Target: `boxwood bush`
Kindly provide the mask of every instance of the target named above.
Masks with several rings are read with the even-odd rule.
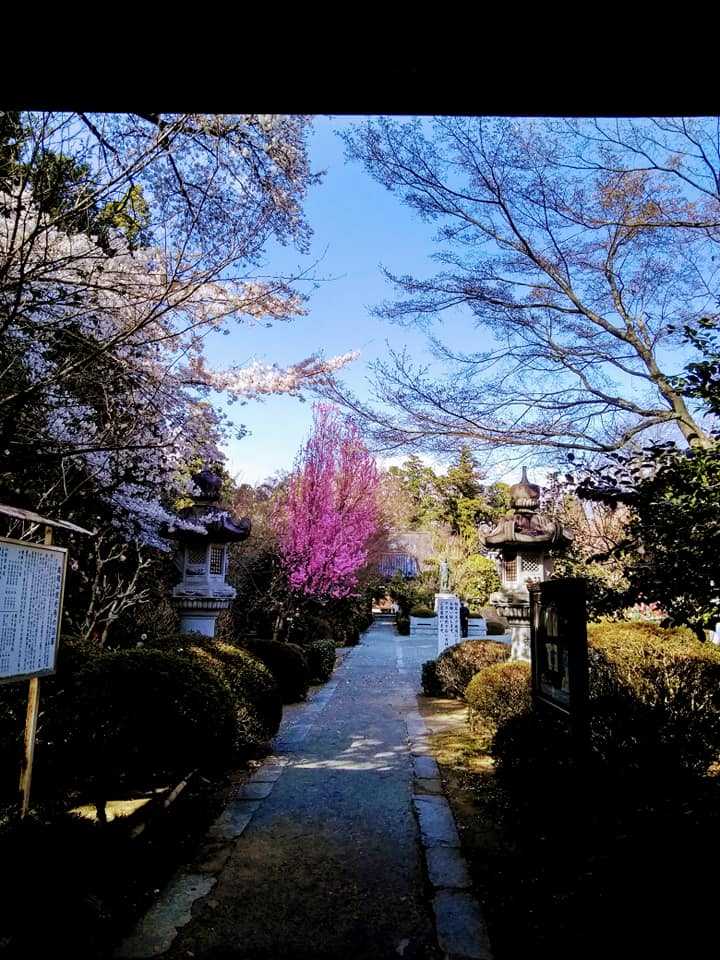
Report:
[[[287,639],[291,642],[304,647],[308,644],[317,640],[334,638],[338,632],[334,624],[327,618],[313,614],[306,613],[301,616],[295,617],[289,625]]]
[[[150,649],[135,649],[102,654],[87,663],[74,677],[74,735],[72,739],[74,768],[79,780],[86,782],[89,774],[97,796],[108,797],[109,791],[128,785],[145,785],[187,773],[194,768],[219,769],[230,759],[234,738],[234,718],[233,699],[228,685],[211,669],[189,655]]]
[[[198,632],[189,632],[168,637],[157,643],[163,643],[163,649],[186,654],[200,661],[206,669],[210,669],[229,687],[233,700],[235,715],[235,745],[240,757],[251,753],[274,736],[282,719],[282,699],[278,685],[273,674],[263,662],[244,648]]]
[[[588,627],[589,741],[585,761],[615,775],[651,782],[684,774],[702,775],[720,753],[720,649],[700,642],[689,629],[664,629],[652,623],[597,623]],[[559,769],[573,765],[573,756],[566,723],[532,710],[499,724],[491,749],[499,774],[511,776],[542,776],[550,766]]]
[[[592,747],[610,764],[622,763],[638,768],[661,764],[701,773],[720,754],[720,649],[710,644],[701,643],[688,628],[664,629],[653,623],[597,623],[588,628]]]
[[[511,649],[508,645],[484,639],[469,639],[447,648],[435,661],[435,668],[423,667],[423,689],[426,694],[432,696],[443,696],[462,699],[470,681],[476,673],[484,667],[509,659]]]
[[[410,612],[410,616],[420,618],[432,618],[437,616],[436,611],[432,608],[424,606],[414,606]]]
[[[226,643],[216,642],[208,652],[222,664],[225,677],[237,702],[245,702],[251,704],[257,714],[265,738],[270,739],[277,733],[282,717],[282,701],[278,684],[269,668],[259,659],[240,647]]]
[[[401,614],[396,614],[396,628],[398,635],[407,636],[410,634],[410,618]]]
[[[468,685],[465,694],[469,709],[468,714],[469,725],[473,732],[487,735],[493,733],[500,723],[528,711],[531,705],[530,676],[530,664],[523,661],[507,661],[489,665],[476,673]]]
[[[498,724],[490,745],[490,752],[494,761],[496,774],[510,787],[516,787],[523,791],[530,785],[534,788],[547,784],[554,790],[565,784],[568,777],[573,777],[576,772],[577,759],[569,725],[565,719],[551,713],[541,714],[532,708],[525,712],[509,716]]]
[[[269,669],[259,660],[247,651],[223,642],[205,646],[193,645],[188,648],[188,653],[216,675],[222,681],[226,683],[232,696],[235,722],[235,750],[239,757],[247,757],[272,738],[278,730],[282,716],[282,702],[278,685]]]
[[[438,697],[443,696],[443,689],[437,674],[437,660],[432,659],[422,663],[421,678],[421,683],[423,691],[427,696]]]
[[[325,683],[332,674],[336,659],[336,645],[332,639],[315,640],[306,646],[303,651],[307,660],[311,681],[319,683]]]
[[[243,646],[268,667],[277,682],[283,703],[294,703],[306,698],[310,682],[310,673],[307,660],[301,647],[296,644],[265,639],[251,640],[243,640]]]

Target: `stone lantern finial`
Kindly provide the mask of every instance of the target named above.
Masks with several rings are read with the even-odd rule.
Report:
[[[510,488],[510,492],[513,506],[518,511],[533,511],[538,509],[541,490],[538,485],[530,483],[527,476],[527,468],[523,466],[521,481]]]
[[[200,471],[192,475],[192,480],[195,486],[200,492],[192,498],[197,503],[213,503],[219,500],[222,483],[222,479],[205,465]]]

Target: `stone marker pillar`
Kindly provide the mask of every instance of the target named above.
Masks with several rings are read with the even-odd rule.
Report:
[[[458,597],[452,594],[436,594],[435,605],[437,613],[438,643],[437,651],[438,655],[451,646],[461,641],[460,618],[460,601]]]

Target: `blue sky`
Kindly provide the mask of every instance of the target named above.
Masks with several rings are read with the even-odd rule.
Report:
[[[419,332],[395,326],[370,316],[370,308],[391,295],[392,288],[380,274],[381,263],[398,272],[432,273],[433,226],[423,223],[395,197],[372,180],[358,164],[345,162],[343,143],[335,132],[363,119],[317,117],[310,143],[310,155],[313,168],[327,171],[322,183],[311,191],[304,209],[314,232],[311,252],[306,257],[289,248],[269,246],[266,264],[268,274],[305,269],[316,259],[323,258],[314,272],[329,279],[311,292],[307,316],[271,327],[235,327],[229,337],[217,338],[208,344],[208,355],[213,364],[226,366],[246,363],[253,359],[288,365],[319,349],[329,356],[359,349],[362,357],[343,372],[343,378],[359,395],[366,395],[367,363],[384,353],[386,340],[396,347],[407,345],[419,359],[425,351],[425,339]],[[229,470],[240,481],[256,483],[281,470],[289,468],[311,425],[311,403],[280,396],[231,408],[233,419],[247,426],[249,435],[228,445]]]
[[[256,359],[285,366],[321,350],[327,357],[358,349],[361,358],[343,371],[342,378],[361,398],[368,396],[368,363],[386,353],[386,341],[397,350],[406,346],[416,362],[430,361],[424,335],[416,329],[397,326],[371,316],[370,308],[391,297],[394,290],[381,274],[381,263],[395,272],[426,276],[435,273],[437,266],[432,260],[434,225],[423,222],[395,196],[375,182],[358,163],[345,162],[343,142],[336,132],[366,121],[364,117],[316,117],[309,145],[312,169],[326,171],[322,183],[312,189],[304,207],[314,233],[312,247],[307,256],[275,244],[268,247],[265,268],[267,275],[285,275],[307,270],[316,260],[315,274],[326,279],[310,293],[307,316],[271,327],[235,327],[229,337],[218,337],[207,344],[209,361],[218,366],[242,365]],[[257,483],[290,467],[310,428],[312,404],[291,397],[279,396],[230,408],[234,420],[247,428],[248,435],[228,444],[228,469],[239,482]],[[451,346],[471,350],[489,348],[488,335],[473,328],[464,310],[443,316],[442,340]],[[513,468],[501,478],[513,481],[520,471]]]

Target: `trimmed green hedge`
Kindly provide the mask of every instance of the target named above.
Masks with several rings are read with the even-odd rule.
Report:
[[[188,648],[188,653],[227,684],[232,696],[235,720],[235,749],[240,756],[246,756],[271,739],[278,730],[282,716],[282,702],[278,685],[269,669],[262,662],[247,651],[221,641],[206,645],[194,645]]]
[[[469,639],[448,648],[434,661],[426,662],[435,666],[423,665],[422,679],[424,692],[430,696],[444,696],[462,699],[469,682],[478,671],[489,665],[509,659],[510,655],[510,647],[505,644],[483,639]]]
[[[303,647],[312,642],[323,639],[334,639],[338,631],[333,623],[326,618],[312,614],[306,614],[294,618],[288,630],[287,640]]]
[[[237,701],[245,701],[252,705],[257,713],[264,734],[267,739],[271,738],[277,733],[282,717],[282,701],[278,685],[269,669],[261,660],[239,647],[227,643],[217,642],[213,646],[211,653],[223,666],[226,678]]]
[[[232,751],[235,728],[233,698],[228,685],[217,674],[191,655],[146,649],[134,649],[101,654],[86,664],[74,678],[74,734],[72,738],[74,769],[79,780],[85,781],[89,772],[98,796],[107,797],[109,791],[125,784],[148,784],[187,773],[195,767],[218,769],[228,761]]]
[[[465,697],[469,707],[468,716],[470,728],[477,733],[492,733],[499,724],[530,709],[531,703],[530,672],[530,664],[523,661],[507,661],[490,665],[479,671],[472,679],[466,688]]]
[[[324,639],[315,641],[307,645],[304,649],[312,682],[325,683],[332,674],[336,659],[336,646],[333,640]]]
[[[589,753],[585,760],[613,773],[642,778],[671,777],[681,773],[701,776],[720,754],[720,649],[700,642],[687,628],[665,629],[651,623],[606,623],[589,625]],[[511,776],[541,776],[550,768],[572,767],[572,752],[566,723],[530,710],[499,725],[491,749],[499,773]]]
[[[282,700],[279,688],[273,674],[263,662],[244,648],[198,632],[189,632],[168,637],[161,641],[167,650],[186,654],[200,661],[204,667],[213,671],[229,687],[233,700],[235,712],[235,743],[237,752],[242,756],[252,753],[274,736],[279,726],[282,715]]]
[[[397,614],[395,619],[397,632],[399,635],[406,636],[410,635],[410,618],[401,614]]]
[[[437,616],[436,612],[433,608],[422,606],[415,606],[410,611],[410,616],[418,618],[433,618]]]
[[[662,763],[702,773],[720,752],[720,649],[710,644],[701,643],[689,628],[664,629],[652,623],[603,623],[589,626],[589,674],[593,747],[609,763],[621,762],[636,766]]]
[[[307,660],[301,647],[292,643],[269,640],[248,640],[243,641],[243,646],[264,663],[272,673],[278,685],[283,703],[291,703],[304,700],[307,694],[311,678]]]

